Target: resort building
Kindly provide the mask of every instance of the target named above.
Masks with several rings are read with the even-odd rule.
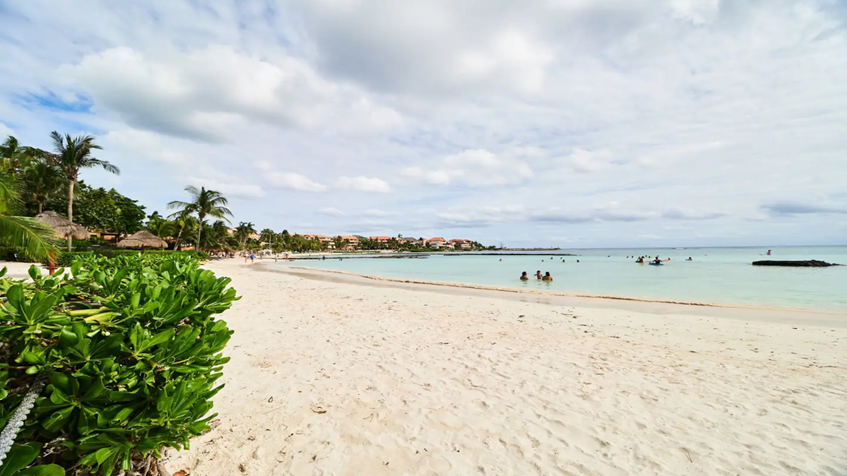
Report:
[[[443,248],[445,247],[447,243],[445,239],[441,237],[434,237],[425,241],[427,241],[427,246],[431,248],[438,249]]]
[[[368,239],[374,242],[382,244],[388,244],[392,237],[386,236],[372,236]]]
[[[421,238],[408,237],[404,237],[397,240],[401,243],[406,244],[407,244],[418,247],[423,247],[424,240]]]
[[[473,245],[471,240],[465,239],[452,239],[448,242],[456,249],[467,250],[472,249]]]
[[[328,249],[334,249],[335,247],[333,238],[326,235],[308,234],[303,235],[299,235],[304,238],[310,240],[314,240],[316,239],[321,242],[324,247]]]
[[[340,239],[347,242],[347,249],[349,250],[358,248],[360,244],[359,238],[356,236],[339,236]]]

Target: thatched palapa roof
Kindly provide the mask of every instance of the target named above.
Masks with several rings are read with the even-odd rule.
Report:
[[[35,216],[35,219],[48,225],[53,228],[56,234],[61,238],[71,237],[78,240],[84,240],[90,237],[89,231],[84,227],[70,221],[53,211],[45,211]]]
[[[117,244],[118,247],[125,248],[165,248],[168,246],[166,241],[145,230],[143,230],[133,234],[122,240]]]

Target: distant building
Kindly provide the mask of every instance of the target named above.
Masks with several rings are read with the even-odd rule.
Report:
[[[427,240],[427,246],[430,248],[439,249],[445,247],[447,243],[445,239],[441,237],[434,237]]]
[[[385,236],[372,236],[368,239],[376,243],[385,244],[389,243],[389,242],[392,238],[393,237]]]
[[[467,239],[451,239],[449,243],[456,249],[468,250],[472,249],[473,245],[472,241]]]
[[[421,239],[412,237],[404,237],[397,240],[401,243],[406,244],[407,244],[418,247],[422,247],[425,240]]]
[[[322,243],[326,248],[330,249],[334,249],[334,243],[333,238],[326,235],[308,234],[301,235],[304,239],[312,240],[316,239]]]
[[[339,238],[342,240],[347,242],[347,249],[350,250],[356,249],[359,247],[360,243],[359,238],[356,236],[340,236]]]

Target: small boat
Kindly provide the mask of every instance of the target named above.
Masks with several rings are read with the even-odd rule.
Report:
[[[650,261],[652,262],[649,262],[649,265],[658,266],[662,266],[664,263],[659,262],[659,263]]]

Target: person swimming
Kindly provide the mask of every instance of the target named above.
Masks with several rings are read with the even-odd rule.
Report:
[[[644,258],[642,257],[638,257],[636,261],[636,263],[644,263]]]
[[[688,257],[687,261],[693,261],[693,258],[692,257]]]
[[[543,277],[540,270],[538,270],[535,275],[537,279],[542,279]]]
[[[524,273],[523,271],[520,277],[520,280],[525,281],[529,280],[528,274],[525,270]]]
[[[553,279],[549,272],[546,272],[544,276],[542,277],[542,281],[553,281]]]

